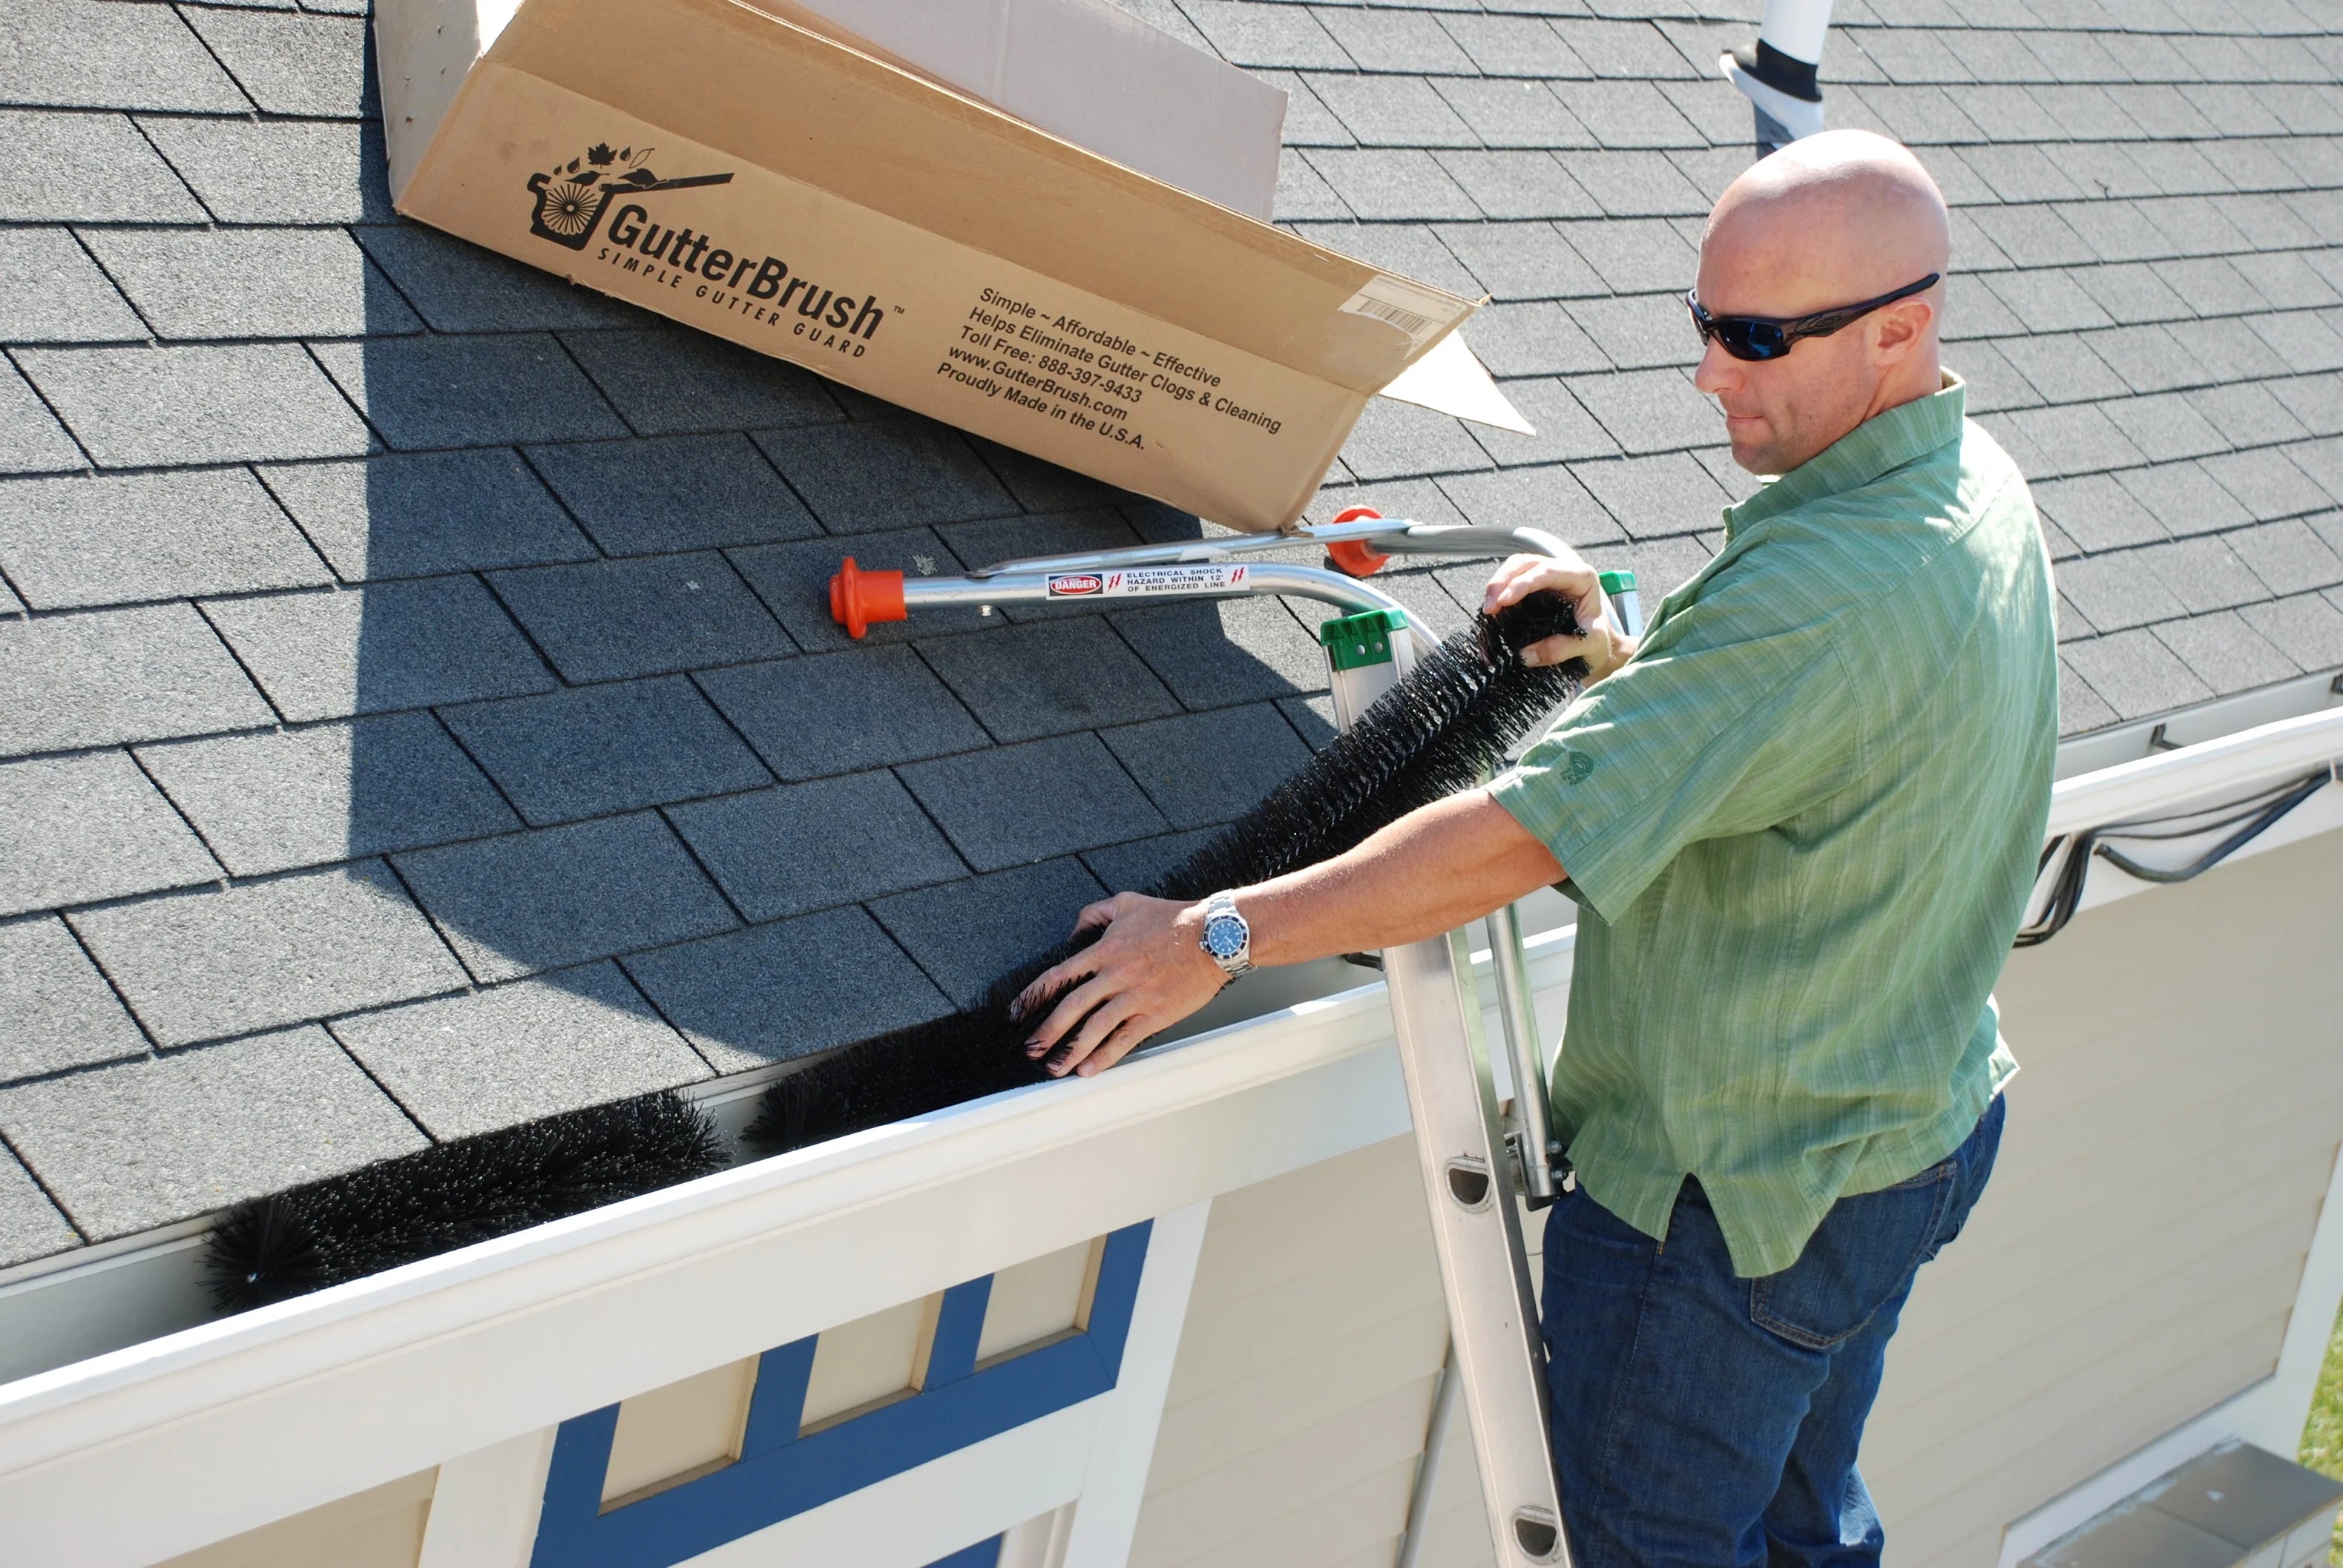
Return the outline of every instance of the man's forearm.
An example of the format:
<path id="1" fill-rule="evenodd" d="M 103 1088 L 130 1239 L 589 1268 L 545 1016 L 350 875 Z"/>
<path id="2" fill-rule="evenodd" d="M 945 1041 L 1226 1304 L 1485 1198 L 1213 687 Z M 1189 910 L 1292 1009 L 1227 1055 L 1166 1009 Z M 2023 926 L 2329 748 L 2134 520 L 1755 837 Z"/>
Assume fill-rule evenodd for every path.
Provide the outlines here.
<path id="1" fill-rule="evenodd" d="M 1564 874 L 1552 854 L 1481 789 L 1413 812 L 1345 854 L 1302 871 L 1233 891 L 1251 928 L 1253 962 L 1274 965 L 1417 940 L 1456 927 Z M 1083 910 L 1077 930 L 1101 930 L 1095 942 L 1035 978 L 1012 1005 L 1012 1016 L 1039 1015 L 1026 1049 L 1051 1072 L 1092 1074 L 1111 1064 L 1141 1040 L 1196 1012 L 1227 981 L 1200 942 L 1204 921 L 1202 907 L 1124 892 Z"/>
<path id="2" fill-rule="evenodd" d="M 1554 855 L 1484 791 L 1477 789 L 1411 813 L 1342 856 L 1240 891 L 1239 905 L 1252 930 L 1252 958 L 1257 964 L 1289 964 L 1335 954 L 1401 945 L 1444 932 L 1565 875 Z"/>

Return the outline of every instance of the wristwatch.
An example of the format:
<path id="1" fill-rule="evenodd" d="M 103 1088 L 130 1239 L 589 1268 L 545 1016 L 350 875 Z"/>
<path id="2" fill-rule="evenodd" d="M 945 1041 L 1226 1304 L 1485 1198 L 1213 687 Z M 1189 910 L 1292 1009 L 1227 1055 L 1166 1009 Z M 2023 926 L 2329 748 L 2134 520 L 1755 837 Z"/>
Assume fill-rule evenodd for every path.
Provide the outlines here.
<path id="1" fill-rule="evenodd" d="M 1199 945 L 1231 979 L 1242 975 L 1252 970 L 1249 924 L 1238 910 L 1232 892 L 1224 890 L 1212 895 L 1204 904 L 1204 928 Z"/>

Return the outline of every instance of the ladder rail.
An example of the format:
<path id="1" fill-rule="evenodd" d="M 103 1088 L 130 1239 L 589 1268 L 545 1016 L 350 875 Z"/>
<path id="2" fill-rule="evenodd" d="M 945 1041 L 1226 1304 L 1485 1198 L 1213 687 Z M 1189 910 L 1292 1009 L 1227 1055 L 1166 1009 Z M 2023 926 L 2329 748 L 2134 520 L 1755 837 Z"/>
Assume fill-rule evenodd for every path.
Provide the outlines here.
<path id="1" fill-rule="evenodd" d="M 1383 950 L 1384 976 L 1450 1325 L 1450 1372 L 1460 1386 L 1479 1467 L 1490 1538 L 1501 1568 L 1567 1568 L 1569 1559 L 1552 1457 L 1549 1392 L 1534 1292 L 1529 1277 L 1506 1142 L 1464 930 Z M 1414 666 L 1413 648 L 1395 642 L 1388 662 L 1331 671 L 1338 724 L 1346 727 Z M 1544 1067 L 1535 1063 L 1534 1026 L 1501 982 L 1498 1005 L 1508 1036 L 1527 1043 L 1528 1069 L 1517 1071 L 1517 1104 L 1534 1103 L 1544 1082 Z"/>
<path id="2" fill-rule="evenodd" d="M 1485 917 L 1503 1032 L 1513 1086 L 1517 1158 L 1527 1207 L 1536 1211 L 1552 1205 L 1559 1192 L 1558 1168 L 1564 1150 L 1554 1133 L 1548 1084 L 1517 906 L 1508 902 Z"/>

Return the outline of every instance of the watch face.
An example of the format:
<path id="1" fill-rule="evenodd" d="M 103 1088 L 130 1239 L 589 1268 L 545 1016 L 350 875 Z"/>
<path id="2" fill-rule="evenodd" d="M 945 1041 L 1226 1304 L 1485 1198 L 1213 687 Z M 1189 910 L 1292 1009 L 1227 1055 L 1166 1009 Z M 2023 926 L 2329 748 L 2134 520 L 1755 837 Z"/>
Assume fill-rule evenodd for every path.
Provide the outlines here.
<path id="1" fill-rule="evenodd" d="M 1234 917 L 1223 915 L 1214 917 L 1207 922 L 1203 937 L 1203 945 L 1215 959 L 1225 960 L 1235 958 L 1244 948 L 1247 934 L 1242 921 Z"/>

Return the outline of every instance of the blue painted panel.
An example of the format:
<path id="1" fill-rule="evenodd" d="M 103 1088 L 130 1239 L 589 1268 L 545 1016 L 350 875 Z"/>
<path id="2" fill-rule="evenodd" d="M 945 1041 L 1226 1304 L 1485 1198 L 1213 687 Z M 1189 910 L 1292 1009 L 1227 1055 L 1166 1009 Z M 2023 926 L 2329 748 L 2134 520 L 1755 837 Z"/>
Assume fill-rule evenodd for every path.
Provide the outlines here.
<path id="1" fill-rule="evenodd" d="M 605 1513 L 598 1501 L 618 1412 L 615 1405 L 565 1422 L 558 1434 L 531 1568 L 663 1568 L 915 1467 L 1109 1391 L 1116 1384 L 1151 1227 L 1143 1221 L 1108 1237 L 1087 1331 L 976 1372 L 972 1362 L 991 1285 L 990 1276 L 950 1288 L 940 1305 L 925 1386 L 920 1392 L 814 1433 L 799 1436 L 804 1399 L 818 1335 L 776 1348 L 760 1357 L 740 1459 L 731 1465 Z"/>
<path id="2" fill-rule="evenodd" d="M 809 1336 L 761 1354 L 743 1438 L 743 1459 L 796 1442 L 819 1336 Z"/>
<path id="3" fill-rule="evenodd" d="M 561 1424 L 549 1470 L 541 1518 L 592 1518 L 599 1512 L 601 1489 L 620 1407 L 613 1404 Z M 544 1530 L 541 1523 L 538 1547 L 533 1558 L 542 1560 Z"/>
<path id="4" fill-rule="evenodd" d="M 925 1379 L 925 1387 L 933 1390 L 970 1375 L 973 1371 L 977 1349 L 991 1289 L 991 1276 L 985 1276 L 947 1291 L 940 1304 Z"/>
<path id="5" fill-rule="evenodd" d="M 1004 1537 L 996 1536 L 936 1561 L 928 1568 L 997 1568 Z"/>

